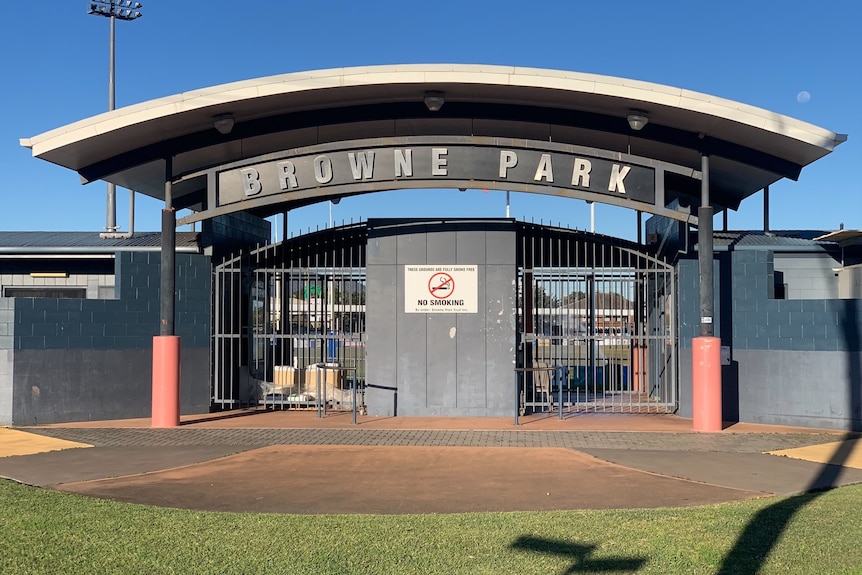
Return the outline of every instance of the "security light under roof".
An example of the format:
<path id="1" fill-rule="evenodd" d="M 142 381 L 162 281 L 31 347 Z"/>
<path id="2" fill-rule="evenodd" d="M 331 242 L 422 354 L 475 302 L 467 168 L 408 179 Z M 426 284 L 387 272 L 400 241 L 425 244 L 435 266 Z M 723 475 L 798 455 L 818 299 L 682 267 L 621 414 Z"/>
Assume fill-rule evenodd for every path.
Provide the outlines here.
<path id="1" fill-rule="evenodd" d="M 435 112 L 439 111 L 442 107 L 445 102 L 444 94 L 442 92 L 434 91 L 429 91 L 425 93 L 424 102 L 426 106 L 430 111 Z"/>
<path id="2" fill-rule="evenodd" d="M 213 126 L 220 134 L 226 135 L 231 132 L 235 124 L 235 120 L 232 114 L 226 113 L 228 114 L 221 114 L 213 117 Z"/>
<path id="3" fill-rule="evenodd" d="M 627 120 L 632 130 L 639 131 L 650 122 L 646 111 L 640 110 L 631 110 L 627 116 Z"/>

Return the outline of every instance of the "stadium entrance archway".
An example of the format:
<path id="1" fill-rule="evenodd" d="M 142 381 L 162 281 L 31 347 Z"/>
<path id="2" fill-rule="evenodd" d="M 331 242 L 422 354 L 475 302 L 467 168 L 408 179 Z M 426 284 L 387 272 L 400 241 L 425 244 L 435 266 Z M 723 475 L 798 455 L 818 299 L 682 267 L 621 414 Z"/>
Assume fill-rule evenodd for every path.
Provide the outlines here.
<path id="1" fill-rule="evenodd" d="M 390 221 L 374 220 L 308 234 L 233 257 L 215 268 L 213 402 L 220 408 L 259 404 L 271 408 L 353 408 L 353 381 L 361 392 L 362 408 L 372 415 L 504 415 L 541 411 L 623 413 L 672 412 L 677 400 L 673 270 L 637 244 L 584 232 L 505 220 Z M 428 309 L 410 299 L 415 275 L 431 280 L 427 301 L 445 302 L 454 309 Z M 443 253 L 463 243 L 461 254 L 480 237 L 492 235 L 495 246 L 484 244 L 468 263 L 463 257 L 446 258 Z M 401 244 L 401 258 L 387 259 L 385 251 Z M 443 289 L 463 300 L 433 295 Z M 318 371 L 321 363 L 340 369 L 327 372 Z M 476 286 L 462 281 L 475 271 Z"/>
<path id="2" fill-rule="evenodd" d="M 547 194 L 620 206 L 670 219 L 665 238 L 688 237 L 686 225 L 698 227 L 700 345 L 715 352 L 712 235 L 713 215 L 738 209 L 742 201 L 763 189 L 765 214 L 769 186 L 783 179 L 797 179 L 804 167 L 828 154 L 847 137 L 767 110 L 678 88 L 592 74 L 502 66 L 421 64 L 333 69 L 272 76 L 178 94 L 102 114 L 20 141 L 34 156 L 76 171 L 84 183 L 104 180 L 163 201 L 159 328 L 157 365 L 171 364 L 153 376 L 153 394 L 166 398 L 163 423 L 178 424 L 179 347 L 175 308 L 175 226 L 240 212 L 264 218 L 312 203 L 383 190 L 421 188 L 475 188 Z M 673 285 L 662 284 L 645 247 L 596 249 L 602 255 L 568 270 L 563 262 L 517 261 L 519 233 L 513 222 L 448 223 L 434 228 L 401 223 L 369 226 L 365 251 L 365 312 L 367 400 L 382 414 L 494 415 L 510 412 L 514 395 L 498 392 L 516 369 L 544 369 L 539 351 L 547 301 L 528 309 L 526 292 L 540 293 L 569 283 L 587 297 L 559 294 L 588 304 L 585 345 L 567 351 L 567 362 L 585 349 L 584 393 L 594 401 L 615 391 L 599 385 L 599 349 L 617 319 L 599 320 L 598 311 L 615 300 L 601 289 L 621 282 L 637 304 L 629 323 L 638 329 L 629 349 L 637 349 L 625 373 L 609 366 L 600 375 L 615 373 L 634 390 L 651 392 L 656 381 L 635 376 L 655 370 L 674 378 L 673 337 L 664 346 L 667 309 L 673 309 Z M 233 290 L 249 289 L 248 309 L 224 311 L 220 318 L 221 354 L 248 345 L 254 352 L 246 381 L 256 374 L 265 380 L 279 337 L 265 346 L 245 317 L 271 319 L 271 284 L 280 273 L 282 286 L 315 279 L 325 285 L 360 280 L 291 262 L 289 274 L 265 266 L 255 273 L 246 253 L 223 276 L 241 278 Z M 629 253 L 640 262 L 623 278 L 598 268 Z M 717 357 L 710 356 L 709 371 L 691 379 L 721 383 Z M 569 376 L 558 376 L 557 390 L 571 389 L 582 370 L 573 363 Z M 231 372 L 223 382 L 239 402 L 242 376 Z M 441 303 L 453 286 L 470 296 Z M 307 333 L 311 349 L 312 330 L 334 329 L 320 321 Z M 570 239 L 569 253 L 581 253 L 576 240 Z M 535 345 L 536 355 L 515 352 Z M 177 209 L 192 212 L 177 220 Z"/>

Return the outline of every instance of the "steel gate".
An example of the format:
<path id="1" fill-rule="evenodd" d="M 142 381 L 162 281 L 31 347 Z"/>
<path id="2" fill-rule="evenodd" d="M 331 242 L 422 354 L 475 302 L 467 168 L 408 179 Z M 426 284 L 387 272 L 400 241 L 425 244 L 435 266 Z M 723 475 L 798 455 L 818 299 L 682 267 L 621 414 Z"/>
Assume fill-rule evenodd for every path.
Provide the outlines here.
<path id="1" fill-rule="evenodd" d="M 219 409 L 256 405 L 281 408 L 298 408 L 324 405 L 352 407 L 352 387 L 365 388 L 365 251 L 367 232 L 363 222 L 303 235 L 278 244 L 267 245 L 224 261 L 214 269 L 214 295 L 212 401 Z"/>
<path id="2" fill-rule="evenodd" d="M 675 317 L 675 279 L 672 267 L 646 252 L 644 246 L 609 237 L 527 223 L 516 223 L 517 337 L 515 363 L 521 378 L 520 410 L 537 411 L 625 413 L 669 413 L 677 409 L 677 339 Z M 263 246 L 225 261 L 214 269 L 212 403 L 222 409 L 258 405 L 282 409 L 320 406 L 353 407 L 351 387 L 365 388 L 366 267 L 367 226 L 362 222 L 303 235 L 278 244 Z"/>
<path id="3" fill-rule="evenodd" d="M 624 241 L 582 232 L 522 224 L 518 241 L 518 280 L 519 370 L 522 376 L 520 412 L 561 410 L 560 415 L 569 412 L 667 413 L 677 409 L 675 297 L 674 271 L 671 266 L 644 252 L 644 247 Z"/>

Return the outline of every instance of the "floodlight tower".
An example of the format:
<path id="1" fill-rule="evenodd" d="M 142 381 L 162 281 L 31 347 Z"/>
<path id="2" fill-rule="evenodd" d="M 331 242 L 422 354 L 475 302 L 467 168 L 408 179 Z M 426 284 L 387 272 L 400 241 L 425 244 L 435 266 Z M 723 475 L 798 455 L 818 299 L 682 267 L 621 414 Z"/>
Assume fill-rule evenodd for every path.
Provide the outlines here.
<path id="1" fill-rule="evenodd" d="M 115 106 L 115 19 L 130 21 L 140 18 L 142 14 L 139 10 L 143 5 L 139 2 L 135 2 L 131 0 L 94 0 L 89 3 L 89 14 L 103 16 L 110 19 L 109 62 L 109 111 L 113 111 Z M 107 186 L 107 209 L 106 234 L 112 234 L 119 228 L 116 224 L 116 185 L 109 182 Z"/>

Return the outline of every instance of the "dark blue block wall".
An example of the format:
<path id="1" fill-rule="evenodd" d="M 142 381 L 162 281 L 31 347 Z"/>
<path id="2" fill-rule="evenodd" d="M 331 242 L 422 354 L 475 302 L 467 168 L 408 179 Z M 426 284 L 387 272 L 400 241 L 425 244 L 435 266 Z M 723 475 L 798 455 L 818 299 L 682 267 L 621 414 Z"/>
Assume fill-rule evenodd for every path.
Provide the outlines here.
<path id="1" fill-rule="evenodd" d="M 12 301 L 11 345 L 12 349 L 12 394 L 11 423 L 18 425 L 117 418 L 149 417 L 151 406 L 152 338 L 159 333 L 159 302 L 160 252 L 117 252 L 115 267 L 116 300 L 16 298 Z M 176 257 L 176 334 L 181 336 L 181 409 L 183 413 L 200 413 L 209 411 L 210 317 L 210 258 L 204 255 L 179 253 Z"/>
<path id="2" fill-rule="evenodd" d="M 716 335 L 731 351 L 731 365 L 722 367 L 724 420 L 858 430 L 862 427 L 862 301 L 849 299 L 774 300 L 773 253 L 765 249 L 716 253 L 715 267 Z M 698 277 L 697 260 L 679 261 L 680 389 L 680 415 L 691 417 L 691 341 L 698 333 Z"/>

